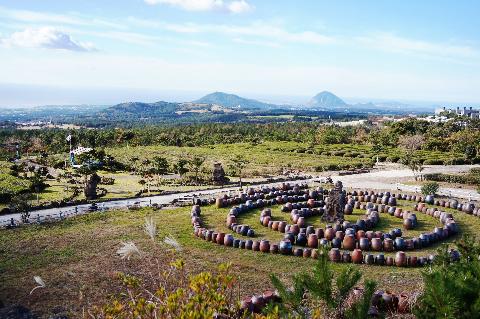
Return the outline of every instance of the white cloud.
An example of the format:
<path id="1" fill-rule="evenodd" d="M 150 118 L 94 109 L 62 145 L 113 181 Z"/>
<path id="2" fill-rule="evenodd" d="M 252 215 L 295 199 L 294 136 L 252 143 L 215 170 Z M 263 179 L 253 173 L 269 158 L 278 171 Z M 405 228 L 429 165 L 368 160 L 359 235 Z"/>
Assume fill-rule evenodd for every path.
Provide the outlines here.
<path id="1" fill-rule="evenodd" d="M 0 39 L 0 43 L 7 46 L 18 47 L 44 48 L 51 49 L 58 49 L 72 51 L 96 51 L 95 47 L 90 43 L 84 43 L 74 40 L 70 35 L 51 27 L 44 27 L 40 28 L 28 28 L 23 31 L 15 32 L 6 38 Z"/>
<path id="2" fill-rule="evenodd" d="M 165 4 L 181 8 L 188 11 L 211 11 L 215 10 L 220 11 L 224 11 L 237 14 L 246 12 L 252 10 L 253 6 L 249 4 L 246 0 L 235 0 L 231 1 L 215 0 L 145 0 L 146 3 L 152 5 L 161 4 Z"/>
<path id="3" fill-rule="evenodd" d="M 118 29 L 125 29 L 124 25 L 101 19 L 89 17 L 81 16 L 77 14 L 58 14 L 38 11 L 20 10 L 5 8 L 0 6 L 0 17 L 31 24 L 38 23 L 42 23 L 66 25 L 89 26 L 93 26 L 106 27 Z"/>
<path id="4" fill-rule="evenodd" d="M 374 48 L 397 53 L 421 55 L 429 57 L 452 58 L 456 58 L 460 59 L 467 58 L 472 58 L 478 56 L 478 52 L 474 49 L 468 46 L 455 45 L 444 43 L 437 43 L 400 37 L 390 33 L 378 33 L 371 36 L 363 37 L 357 37 L 356 40 L 363 44 Z"/>

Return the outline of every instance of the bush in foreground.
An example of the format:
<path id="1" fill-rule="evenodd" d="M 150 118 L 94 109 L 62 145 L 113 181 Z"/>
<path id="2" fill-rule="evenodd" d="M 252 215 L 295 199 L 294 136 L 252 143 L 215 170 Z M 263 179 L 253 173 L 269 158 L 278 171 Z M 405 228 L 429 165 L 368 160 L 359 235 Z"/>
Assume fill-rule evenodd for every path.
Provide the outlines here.
<path id="1" fill-rule="evenodd" d="M 439 254 L 434 265 L 422 273 L 425 286 L 424 291 L 413 310 L 418 319 L 451 318 L 480 318 L 480 244 L 468 237 L 466 237 L 457 243 L 461 256 L 452 256 L 452 253 L 448 251 L 446 246 L 439 249 Z"/>

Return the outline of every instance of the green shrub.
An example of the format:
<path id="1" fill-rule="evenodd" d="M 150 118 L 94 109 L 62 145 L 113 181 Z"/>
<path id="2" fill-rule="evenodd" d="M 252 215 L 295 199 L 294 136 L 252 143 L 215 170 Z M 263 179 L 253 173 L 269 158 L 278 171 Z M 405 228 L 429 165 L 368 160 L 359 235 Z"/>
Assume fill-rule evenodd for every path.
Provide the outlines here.
<path id="1" fill-rule="evenodd" d="M 438 192 L 439 188 L 439 184 L 436 182 L 427 182 L 421 187 L 421 191 L 423 195 L 434 195 Z"/>
<path id="2" fill-rule="evenodd" d="M 446 245 L 439 249 L 437 257 L 434 266 L 423 271 L 422 275 L 424 283 L 424 290 L 422 294 L 419 298 L 413 310 L 416 317 L 420 319 L 449 318 L 479 318 L 480 314 L 480 262 L 478 257 L 480 253 L 480 245 L 470 238 L 466 237 L 457 243 L 460 253 L 460 260 L 454 263 Z"/>
<path id="3" fill-rule="evenodd" d="M 324 249 L 319 255 L 319 258 L 312 271 L 305 272 L 297 274 L 293 277 L 293 287 L 289 288 L 279 280 L 277 276 L 271 273 L 270 277 L 273 285 L 277 290 L 283 302 L 275 309 L 284 315 L 279 317 L 320 318 L 355 318 L 360 319 L 365 318 L 369 318 L 368 313 L 370 306 L 371 299 L 375 290 L 376 283 L 369 280 L 365 280 L 365 288 L 361 297 L 353 299 L 349 298 L 352 294 L 352 290 L 360 280 L 362 276 L 359 270 L 352 266 L 344 268 L 339 272 L 335 279 L 331 264 L 328 258 L 328 250 Z M 307 295 L 314 300 L 310 303 L 306 302 Z"/>
<path id="4" fill-rule="evenodd" d="M 428 159 L 424 161 L 423 164 L 428 165 L 443 165 L 444 161 L 439 159 Z"/>
<path id="5" fill-rule="evenodd" d="M 160 278 L 156 281 L 159 286 L 151 287 L 147 286 L 150 279 L 145 282 L 139 278 L 132 275 L 120 273 L 118 278 L 125 288 L 126 292 L 105 305 L 93 308 L 91 312 L 95 314 L 94 318 L 117 318 L 121 319 L 134 318 L 212 318 L 218 315 L 222 317 L 231 317 L 238 313 L 238 306 L 234 300 L 234 277 L 230 274 L 228 265 L 221 265 L 217 275 L 209 272 L 202 272 L 198 274 L 188 275 L 181 260 L 172 261 L 169 271 L 158 271 Z"/>

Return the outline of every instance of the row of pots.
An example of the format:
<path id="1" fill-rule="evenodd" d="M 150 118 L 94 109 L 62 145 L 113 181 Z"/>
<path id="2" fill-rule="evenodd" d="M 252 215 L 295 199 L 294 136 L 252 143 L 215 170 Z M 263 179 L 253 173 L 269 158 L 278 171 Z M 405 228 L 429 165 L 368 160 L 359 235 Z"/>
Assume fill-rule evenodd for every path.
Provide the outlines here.
<path id="1" fill-rule="evenodd" d="M 323 234 L 319 234 L 324 230 L 320 229 L 315 230 L 310 226 L 306 228 L 301 228 L 296 225 L 284 225 L 287 238 L 283 240 L 278 244 L 272 244 L 267 240 L 256 241 L 235 239 L 232 234 L 218 233 L 201 227 L 200 210 L 199 205 L 192 207 L 192 223 L 194 226 L 195 235 L 209 241 L 215 242 L 218 244 L 257 251 L 288 254 L 292 254 L 296 256 L 311 257 L 316 258 L 318 255 L 318 251 L 315 247 L 328 244 L 324 241 L 328 239 L 334 242 L 333 249 L 338 249 L 345 246 L 359 251 L 365 250 L 372 247 L 372 239 L 374 249 L 379 249 L 378 235 L 384 240 L 383 247 L 386 241 L 389 247 L 391 239 L 389 234 L 384 234 L 370 231 L 365 233 L 361 228 L 360 225 L 356 225 L 357 231 L 353 228 L 347 228 L 344 235 L 336 229 L 341 229 L 344 225 L 335 224 L 334 227 L 328 227 Z M 428 244 L 448 235 L 448 231 L 456 230 L 456 226 L 449 230 L 447 226 L 454 222 L 451 216 L 442 215 L 445 221 L 445 229 L 437 228 L 433 233 L 427 234 L 422 234 L 419 238 L 421 244 Z M 403 248 L 401 234 L 401 230 L 398 229 L 393 233 L 398 244 L 393 247 Z M 298 234 L 301 237 L 300 242 L 310 247 L 308 248 L 293 248 L 292 241 L 297 241 Z M 281 221 L 278 222 L 269 220 L 267 226 L 277 225 L 277 229 L 281 230 L 283 226 Z M 360 238 L 353 248 L 350 240 L 353 236 L 354 241 L 357 235 Z M 365 263 L 372 264 L 372 257 L 366 257 Z M 369 212 L 374 215 L 374 220 L 378 220 L 378 213 L 374 211 Z M 251 204 L 242 208 L 246 210 L 256 207 Z M 236 230 L 245 226 L 232 223 Z M 271 216 L 271 209 L 269 214 L 263 213 L 264 217 Z M 344 245 L 345 238 L 351 243 Z M 326 235 L 325 238 L 321 238 L 317 235 Z M 411 247 L 407 243 L 406 248 Z M 416 264 L 413 260 L 410 264 Z M 292 235 L 296 237 L 292 240 Z M 386 248 L 387 252 L 391 249 Z M 359 246 L 362 241 L 362 247 Z"/>

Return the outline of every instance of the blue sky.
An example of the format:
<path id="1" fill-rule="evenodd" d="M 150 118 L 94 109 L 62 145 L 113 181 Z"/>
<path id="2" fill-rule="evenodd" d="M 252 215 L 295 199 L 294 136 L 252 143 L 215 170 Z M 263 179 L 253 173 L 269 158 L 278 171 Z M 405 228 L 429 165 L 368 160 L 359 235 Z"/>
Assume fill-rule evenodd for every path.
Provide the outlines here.
<path id="1" fill-rule="evenodd" d="M 71 103 L 109 104 L 128 100 L 187 100 L 212 91 L 223 91 L 280 102 L 300 101 L 325 89 L 345 98 L 413 100 L 480 103 L 480 21 L 477 16 L 480 9 L 480 1 L 407 1 L 355 1 L 185 0 L 59 1 L 39 0 L 0 1 L 0 106 Z"/>

